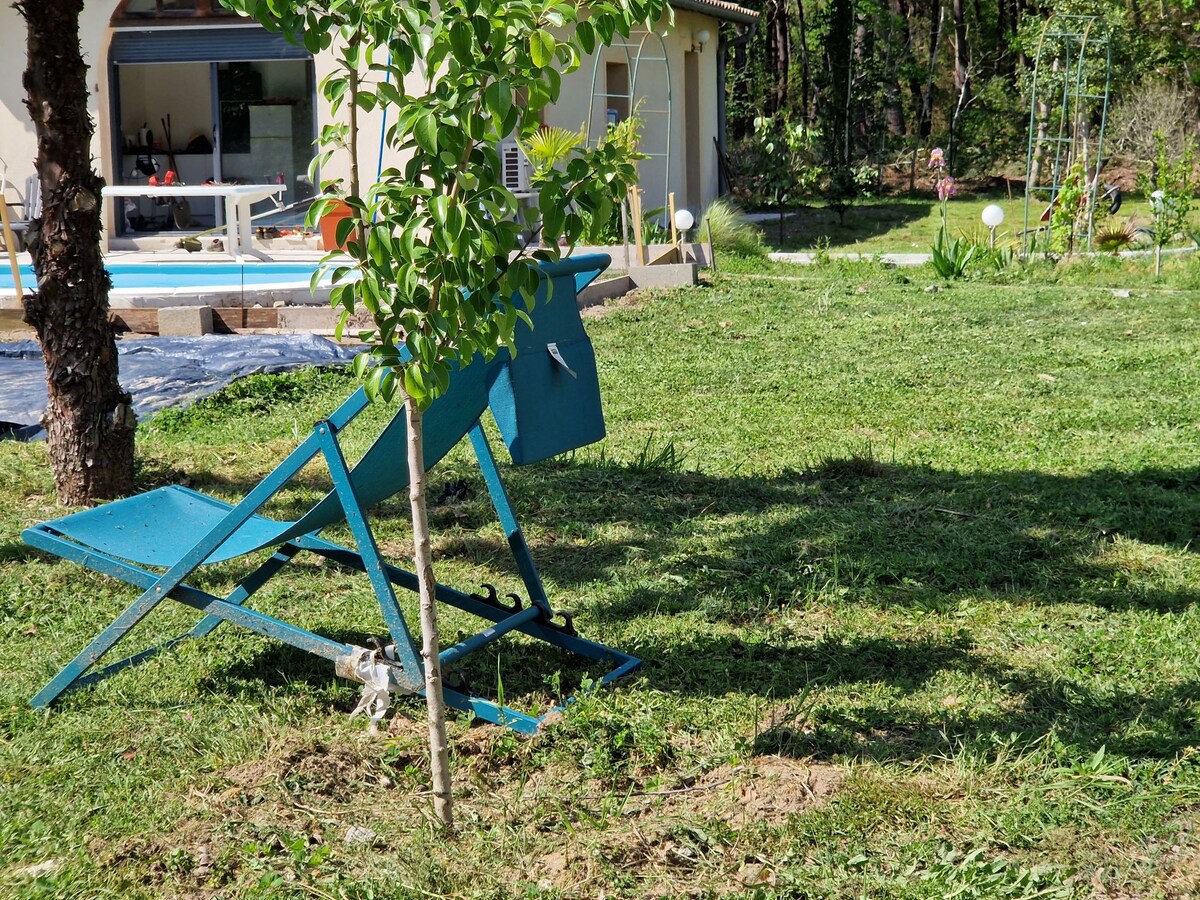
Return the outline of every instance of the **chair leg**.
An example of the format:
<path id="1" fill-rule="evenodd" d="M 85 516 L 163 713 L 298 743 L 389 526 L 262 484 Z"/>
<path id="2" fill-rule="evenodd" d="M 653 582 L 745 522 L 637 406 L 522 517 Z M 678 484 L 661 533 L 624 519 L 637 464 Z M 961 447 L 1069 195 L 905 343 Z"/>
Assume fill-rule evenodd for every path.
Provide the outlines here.
<path id="1" fill-rule="evenodd" d="M 128 607 L 86 647 L 31 699 L 30 704 L 35 708 L 43 708 L 49 705 L 75 682 L 164 599 L 164 595 L 156 593 L 154 589 L 149 589 Z"/>
<path id="2" fill-rule="evenodd" d="M 415 692 L 424 685 L 424 669 L 391 582 L 385 573 L 383 560 L 361 504 L 356 494 L 350 472 L 336 437 L 336 429 L 330 424 L 328 428 L 317 427 L 321 447 L 326 459 L 335 489 L 341 502 L 342 508 L 358 549 L 358 557 L 372 585 L 383 617 L 396 649 L 397 661 L 408 682 L 407 687 Z"/>
<path id="3" fill-rule="evenodd" d="M 542 609 L 548 619 L 553 618 L 554 612 L 547 597 L 536 566 L 502 481 L 494 455 L 480 422 L 476 422 L 469 434 L 476 457 L 493 503 L 493 507 L 504 530 L 515 562 L 532 604 Z"/>
<path id="4" fill-rule="evenodd" d="M 290 543 L 282 547 L 257 570 L 245 578 L 235 591 L 226 598 L 226 602 L 239 606 L 244 603 L 298 553 L 301 548 Z M 210 614 L 205 616 L 185 636 L 200 638 L 209 635 L 224 619 Z"/>

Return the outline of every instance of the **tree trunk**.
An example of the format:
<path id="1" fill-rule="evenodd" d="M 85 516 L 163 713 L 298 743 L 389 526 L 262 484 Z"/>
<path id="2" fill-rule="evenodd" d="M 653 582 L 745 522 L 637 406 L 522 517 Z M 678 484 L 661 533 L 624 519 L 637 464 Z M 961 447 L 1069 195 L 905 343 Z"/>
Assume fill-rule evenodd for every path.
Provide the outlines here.
<path id="1" fill-rule="evenodd" d="M 788 0 L 779 0 L 774 5 L 774 11 L 771 19 L 769 36 L 771 61 L 774 85 L 774 95 L 773 99 L 775 112 L 786 111 L 788 102 L 790 65 L 790 31 L 788 17 Z"/>
<path id="2" fill-rule="evenodd" d="M 440 660 L 440 641 L 438 631 L 436 600 L 436 583 L 433 571 L 430 536 L 426 504 L 422 412 L 413 399 L 406 395 L 404 399 L 408 432 L 408 448 L 407 457 L 410 481 L 409 493 L 414 545 L 414 569 L 418 577 L 422 642 L 422 660 L 424 665 L 431 759 L 431 777 L 435 811 L 439 821 L 448 828 L 453 828 L 452 792 Z"/>
<path id="3" fill-rule="evenodd" d="M 952 0 L 952 12 L 955 34 L 955 57 L 954 80 L 957 95 L 961 98 L 959 104 L 961 106 L 970 100 L 970 51 L 964 6 L 964 0 Z"/>
<path id="4" fill-rule="evenodd" d="M 109 278 L 100 255 L 102 178 L 91 168 L 92 123 L 88 110 L 87 67 L 80 53 L 79 18 L 85 0 L 32 1 L 14 4 L 27 25 L 27 66 L 23 81 L 37 138 L 36 166 L 43 197 L 42 217 L 30 227 L 29 245 L 39 289 L 24 298 L 24 320 L 37 331 L 47 370 L 48 403 L 44 421 L 59 501 L 70 506 L 118 496 L 132 491 L 135 420 L 128 395 L 119 385 L 115 337 L 108 319 Z"/>
<path id="5" fill-rule="evenodd" d="M 919 120 L 919 136 L 928 138 L 932 132 L 933 95 L 935 80 L 937 56 L 940 39 L 943 12 L 941 0 L 931 0 L 929 21 L 930 33 L 929 38 L 927 80 L 925 89 L 922 96 Z"/>
<path id="6" fill-rule="evenodd" d="M 797 18 L 798 26 L 797 30 L 800 48 L 801 64 L 801 122 L 808 126 L 815 121 L 811 99 L 813 82 L 811 70 L 807 34 L 807 27 L 804 8 L 804 0 L 797 0 Z"/>
<path id="7" fill-rule="evenodd" d="M 887 137 L 904 137 L 906 129 L 905 115 L 901 98 L 902 92 L 897 73 L 897 69 L 904 64 L 904 58 L 908 51 L 907 24 L 902 17 L 898 0 L 890 0 L 887 12 L 887 29 L 885 38 L 884 89 L 886 135 L 881 136 L 881 144 L 885 142 Z M 904 41 L 898 41 L 897 32 L 900 27 L 905 29 Z"/>

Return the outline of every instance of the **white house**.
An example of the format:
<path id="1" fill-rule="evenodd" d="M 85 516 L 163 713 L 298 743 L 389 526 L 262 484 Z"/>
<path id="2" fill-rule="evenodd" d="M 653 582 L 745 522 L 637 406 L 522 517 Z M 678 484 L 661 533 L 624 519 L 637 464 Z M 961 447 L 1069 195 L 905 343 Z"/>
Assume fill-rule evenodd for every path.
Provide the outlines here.
<path id="1" fill-rule="evenodd" d="M 313 192 L 306 178 L 314 138 L 327 112 L 315 87 L 334 64 L 331 53 L 314 57 L 290 42 L 222 9 L 215 0 L 86 0 L 81 22 L 82 51 L 91 68 L 91 109 L 97 126 L 93 152 L 108 184 L 145 183 L 148 170 L 165 171 L 172 152 L 179 177 L 191 184 L 208 179 L 281 182 L 287 186 L 286 200 L 301 200 Z M 664 204 L 667 192 L 675 192 L 677 204 L 699 210 L 718 194 L 717 142 L 723 139 L 723 71 L 727 44 L 747 35 L 758 14 L 725 0 L 671 0 L 676 16 L 669 33 L 640 33 L 585 60 L 579 70 L 565 77 L 560 101 L 544 115 L 546 123 L 576 129 L 584 125 L 595 138 L 612 118 L 621 118 L 637 107 L 644 122 L 641 150 L 650 157 L 640 165 L 645 210 Z M 7 3 L 0 11 L 0 158 L 8 173 L 8 202 L 15 202 L 34 169 L 35 136 L 25 108 L 21 78 L 25 63 L 25 24 Z M 386 162 L 379 148 L 383 124 L 378 115 L 364 117 L 361 165 L 368 174 Z M 514 153 L 506 173 L 515 185 L 523 178 L 519 157 Z M 109 207 L 105 226 L 113 233 L 124 228 L 124 219 Z M 217 211 L 193 205 L 192 214 L 204 224 L 212 223 Z M 346 162 L 334 159 L 321 175 L 341 175 Z"/>

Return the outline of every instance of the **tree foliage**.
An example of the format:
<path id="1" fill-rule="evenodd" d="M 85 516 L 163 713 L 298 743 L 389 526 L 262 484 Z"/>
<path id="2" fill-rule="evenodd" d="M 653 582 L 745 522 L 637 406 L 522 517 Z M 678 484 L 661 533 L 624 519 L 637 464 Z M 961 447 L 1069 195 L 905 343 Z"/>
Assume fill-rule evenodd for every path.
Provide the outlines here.
<path id="1" fill-rule="evenodd" d="M 1167 82 L 1187 92 L 1194 112 L 1200 82 L 1200 13 L 1196 0 L 1163 3 L 1158 0 L 743 0 L 744 4 L 761 12 L 762 22 L 750 44 L 745 64 L 735 67 L 729 104 L 730 132 L 736 138 L 749 138 L 755 118 L 764 116 L 788 123 L 819 127 L 828 138 L 847 119 L 849 157 L 855 161 L 909 168 L 910 186 L 916 185 L 916 152 L 934 145 L 947 147 L 948 164 L 956 176 L 1024 157 L 1029 106 L 1029 78 L 1043 28 L 1050 16 L 1098 16 L 1112 39 L 1114 104 L 1145 81 Z"/>
<path id="2" fill-rule="evenodd" d="M 340 225 L 350 259 L 333 265 L 333 303 L 343 309 L 343 323 L 360 307 L 370 314 L 374 326 L 359 336 L 371 343 L 376 366 L 364 372 L 371 391 L 390 398 L 402 378 L 404 391 L 425 407 L 445 390 L 452 368 L 480 353 L 485 359 L 511 343 L 522 312 L 505 299 L 520 292 L 531 303 L 537 285 L 536 261 L 558 259 L 560 242 L 570 247 L 579 239 L 589 217 L 604 222 L 637 174 L 628 149 L 620 140 L 571 147 L 559 165 L 536 167 L 532 176 L 538 240 L 527 246 L 519 201 L 503 182 L 499 147 L 505 140 L 535 141 L 543 110 L 558 99 L 563 75 L 579 67 L 580 59 L 640 22 L 656 23 L 665 9 L 661 0 L 625 0 L 588 4 L 586 17 L 578 0 L 448 0 L 439 4 L 396 4 L 390 0 L 327 0 L 324 4 L 342 23 L 336 31 L 316 29 L 315 4 L 294 8 L 280 0 L 226 0 L 226 4 L 302 38 L 313 52 L 335 47 L 343 68 L 320 87 L 335 113 L 388 106 L 391 117 L 385 143 L 405 162 L 384 170 L 376 181 L 359 191 L 354 184 L 326 183 L 315 216 L 340 199 L 354 214 Z M 321 162 L 349 144 L 348 115 L 323 128 Z"/>

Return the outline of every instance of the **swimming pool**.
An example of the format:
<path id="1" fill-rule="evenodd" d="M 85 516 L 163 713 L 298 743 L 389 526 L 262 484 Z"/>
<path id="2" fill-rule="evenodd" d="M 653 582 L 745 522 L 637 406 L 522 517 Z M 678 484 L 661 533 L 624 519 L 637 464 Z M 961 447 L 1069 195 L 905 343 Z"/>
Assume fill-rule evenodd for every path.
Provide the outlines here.
<path id="1" fill-rule="evenodd" d="M 109 299 L 113 306 L 132 307 L 155 307 L 169 305 L 194 305 L 229 306 L 261 304 L 268 305 L 281 301 L 291 304 L 327 303 L 329 295 L 327 283 L 314 294 L 310 289 L 310 280 L 317 267 L 317 260 L 242 263 L 226 260 L 198 262 L 156 262 L 109 260 L 105 263 L 114 284 Z M 9 266 L 0 266 L 0 294 L 13 294 L 13 277 Z M 19 270 L 24 290 L 31 289 L 35 281 L 31 265 L 22 265 Z"/>
<path id="2" fill-rule="evenodd" d="M 234 262 L 218 261 L 202 263 L 140 263 L 113 261 L 106 263 L 116 290 L 156 288 L 197 290 L 206 287 L 225 289 L 242 286 L 251 287 L 266 287 L 282 285 L 299 285 L 307 287 L 316 266 L 316 262 L 261 262 L 242 264 Z M 11 270 L 4 266 L 0 271 L 0 290 L 12 290 L 13 284 Z M 23 285 L 32 285 L 34 281 L 32 266 L 27 265 L 19 267 Z"/>

